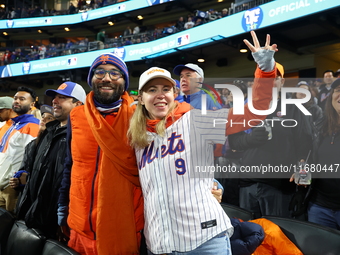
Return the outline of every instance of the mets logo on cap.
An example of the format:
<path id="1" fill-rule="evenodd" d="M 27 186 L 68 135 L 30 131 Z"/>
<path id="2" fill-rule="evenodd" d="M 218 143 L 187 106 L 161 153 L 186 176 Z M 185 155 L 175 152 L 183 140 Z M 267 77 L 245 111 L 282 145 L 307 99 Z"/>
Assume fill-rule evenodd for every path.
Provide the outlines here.
<path id="1" fill-rule="evenodd" d="M 110 57 L 109 55 L 104 55 L 100 56 L 100 57 L 99 61 L 102 62 L 103 66 L 104 65 L 108 64 L 105 62 L 108 61 Z"/>
<path id="2" fill-rule="evenodd" d="M 245 11 L 243 16 L 242 19 L 242 26 L 245 32 L 246 31 L 250 31 L 259 28 L 262 22 L 263 18 L 263 12 L 261 8 L 259 7 L 255 7 L 255 8 Z"/>
<path id="3" fill-rule="evenodd" d="M 67 84 L 65 83 L 64 83 L 60 85 L 57 90 L 63 90 L 67 88 Z"/>

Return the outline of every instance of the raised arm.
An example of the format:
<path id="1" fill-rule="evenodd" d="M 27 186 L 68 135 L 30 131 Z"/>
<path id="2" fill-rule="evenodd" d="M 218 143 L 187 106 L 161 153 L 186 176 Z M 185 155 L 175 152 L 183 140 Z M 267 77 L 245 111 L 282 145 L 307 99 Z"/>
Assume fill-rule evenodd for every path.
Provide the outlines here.
<path id="1" fill-rule="evenodd" d="M 272 89 L 274 84 L 274 80 L 276 76 L 276 67 L 274 57 L 275 52 L 278 51 L 276 44 L 270 45 L 270 35 L 267 35 L 266 40 L 265 46 L 261 47 L 255 32 L 251 30 L 251 34 L 253 41 L 253 45 L 247 40 L 245 38 L 244 42 L 248 47 L 252 53 L 254 59 L 257 64 L 257 68 L 255 74 L 254 84 L 252 88 L 252 97 L 253 105 L 256 110 L 265 110 L 269 109 L 269 106 L 272 99 Z M 239 132 L 245 130 L 249 128 L 248 121 L 251 120 L 260 119 L 262 120 L 266 118 L 266 115 L 258 115 L 251 112 L 249 108 L 248 104 L 246 104 L 244 110 L 244 115 L 236 115 L 232 112 L 235 110 L 231 108 L 228 116 L 227 131 L 226 130 L 227 135 Z M 259 121 L 257 122 L 251 122 L 250 124 L 253 126 L 257 125 Z"/>

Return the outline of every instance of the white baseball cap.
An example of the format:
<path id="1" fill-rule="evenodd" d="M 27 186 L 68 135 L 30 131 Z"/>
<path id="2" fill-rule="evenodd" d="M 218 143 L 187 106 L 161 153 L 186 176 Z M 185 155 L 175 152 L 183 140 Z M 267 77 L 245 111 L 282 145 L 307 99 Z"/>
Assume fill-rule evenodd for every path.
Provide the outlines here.
<path id="1" fill-rule="evenodd" d="M 185 68 L 187 68 L 196 72 L 202 77 L 203 80 L 204 78 L 204 73 L 202 69 L 203 68 L 201 68 L 197 65 L 195 64 L 189 63 L 185 65 L 178 65 L 174 68 L 173 73 L 179 76 L 180 76 L 181 71 Z"/>
<path id="2" fill-rule="evenodd" d="M 174 85 L 172 86 L 176 86 L 176 83 L 174 79 L 172 79 L 171 74 L 170 72 L 162 68 L 156 67 L 152 67 L 141 74 L 139 81 L 139 90 L 142 90 L 146 83 L 155 78 L 163 78 L 169 81 Z"/>

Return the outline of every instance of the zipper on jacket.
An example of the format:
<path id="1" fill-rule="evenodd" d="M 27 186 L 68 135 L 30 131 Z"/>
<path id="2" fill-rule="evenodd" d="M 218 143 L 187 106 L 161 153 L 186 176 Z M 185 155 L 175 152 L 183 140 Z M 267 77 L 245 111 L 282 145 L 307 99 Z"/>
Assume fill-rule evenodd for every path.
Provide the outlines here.
<path id="1" fill-rule="evenodd" d="M 89 220 L 90 228 L 94 235 L 94 240 L 96 240 L 96 233 L 93 229 L 92 214 L 93 207 L 94 203 L 94 199 L 95 185 L 96 178 L 98 171 L 98 166 L 100 154 L 100 147 L 98 146 L 96 161 L 96 167 L 92 182 L 91 193 L 91 200 L 89 216 Z"/>

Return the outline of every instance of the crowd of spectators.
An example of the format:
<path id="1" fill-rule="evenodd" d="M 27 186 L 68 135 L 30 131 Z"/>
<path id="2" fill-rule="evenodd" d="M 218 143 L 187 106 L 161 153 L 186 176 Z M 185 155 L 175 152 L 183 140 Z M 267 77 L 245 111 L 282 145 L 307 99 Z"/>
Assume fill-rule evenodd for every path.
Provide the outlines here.
<path id="1" fill-rule="evenodd" d="M 91 4 L 87 4 L 85 0 L 78 0 L 78 4 L 75 6 L 72 2 L 68 9 L 62 10 L 49 9 L 45 9 L 40 6 L 35 6 L 34 8 L 26 7 L 10 7 L 6 9 L 0 7 L 0 19 L 13 19 L 24 18 L 37 17 L 50 16 L 63 15 L 74 14 L 99 8 L 118 3 L 119 2 L 123 2 L 127 0 L 91 0 Z"/>
<path id="2" fill-rule="evenodd" d="M 132 28 L 129 26 L 118 36 L 111 37 L 107 34 L 104 33 L 105 40 L 96 40 L 90 41 L 87 37 L 79 41 L 74 40 L 74 41 L 69 40 L 65 43 L 60 43 L 56 44 L 52 43 L 48 45 L 41 45 L 22 47 L 17 47 L 11 53 L 9 58 L 7 53 L 3 57 L 1 64 L 5 64 L 22 62 L 67 55 L 102 49 L 119 47 L 147 42 L 159 39 L 166 36 L 204 24 L 227 16 L 242 10 L 242 9 L 229 8 L 224 8 L 220 11 L 210 9 L 206 11 L 198 10 L 193 13 L 189 13 L 186 17 L 180 16 L 177 21 L 170 22 L 168 26 L 164 27 L 147 28 L 143 26 L 139 27 L 138 25 Z M 76 13 L 87 8 L 98 8 L 103 7 L 109 4 L 113 4 L 117 2 L 116 0 L 92 0 L 91 4 L 87 6 L 86 1 L 78 1 L 78 5 L 74 6 L 71 2 L 68 12 L 70 14 Z M 38 13 L 40 9 L 40 15 L 47 12 L 37 7 L 32 13 Z"/>

